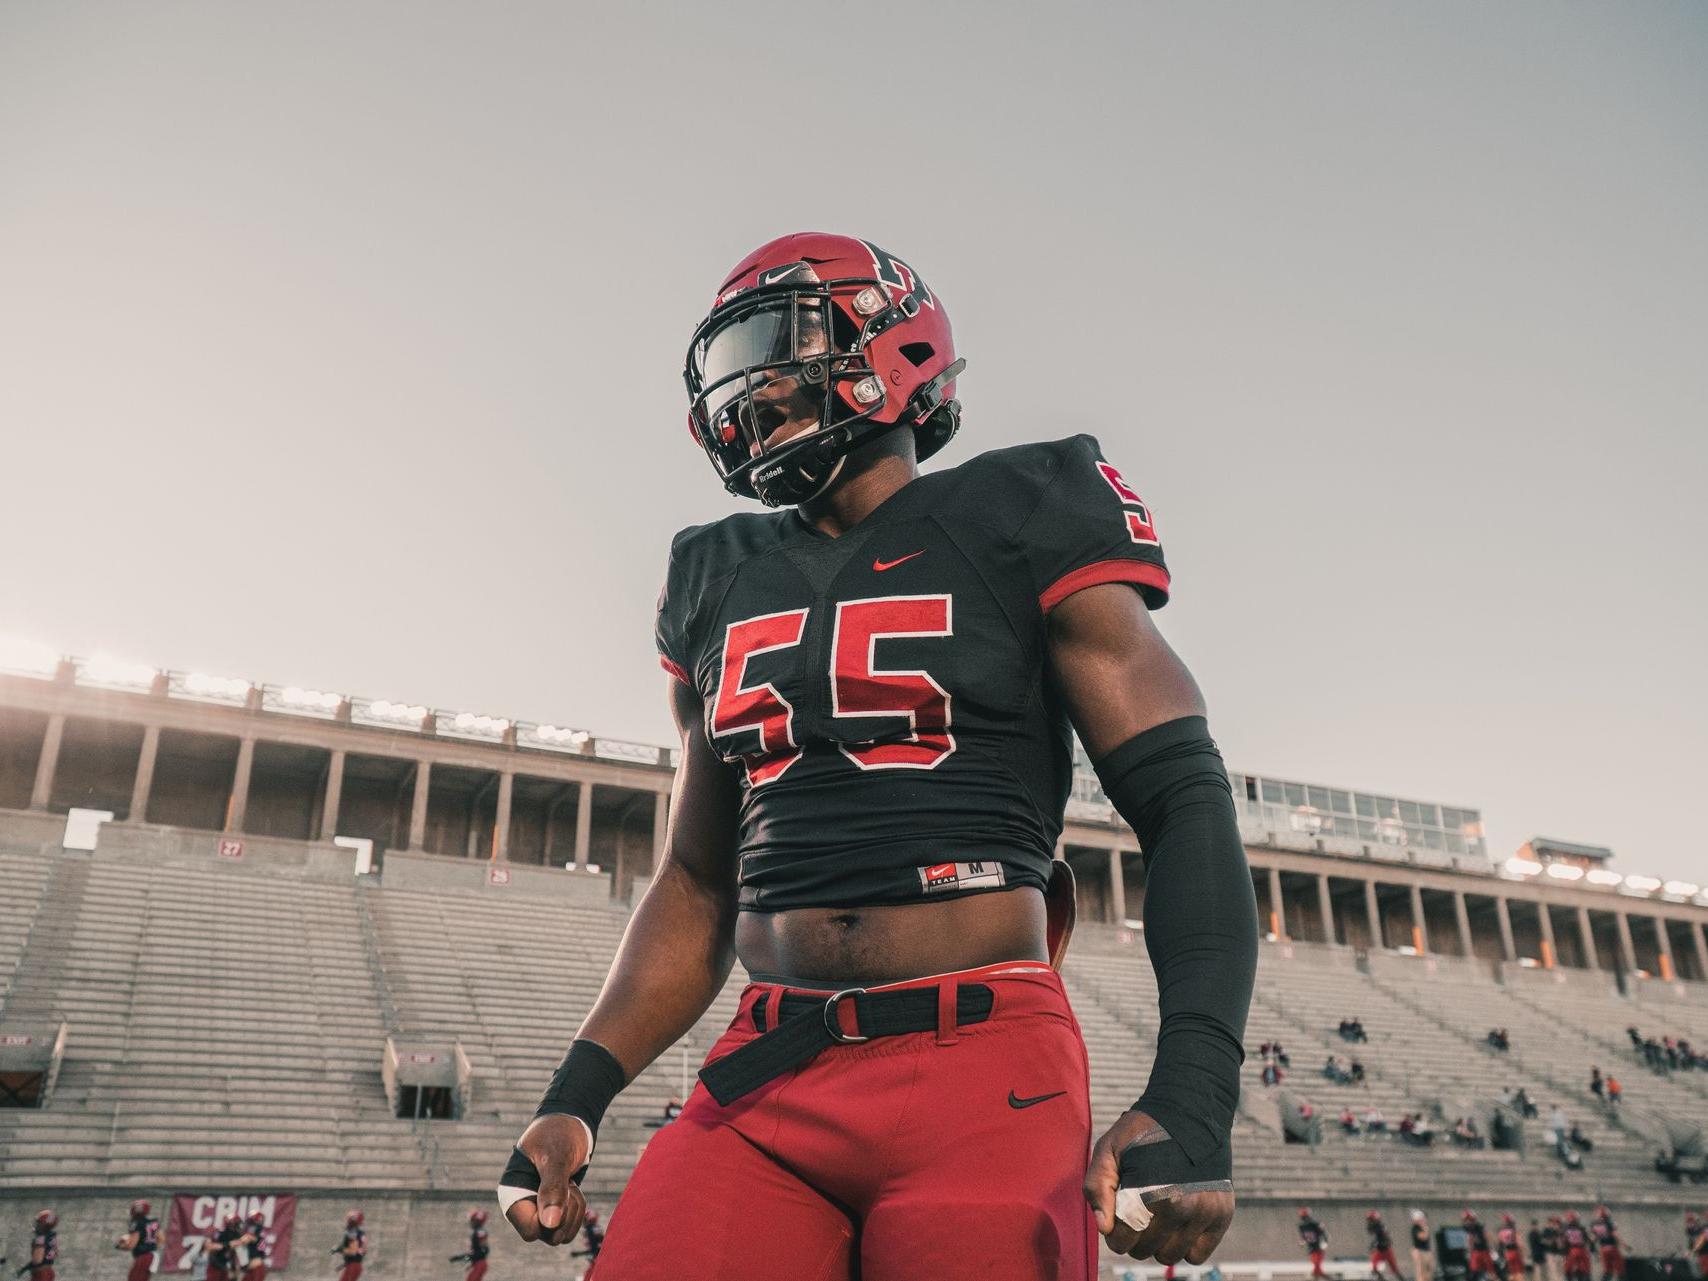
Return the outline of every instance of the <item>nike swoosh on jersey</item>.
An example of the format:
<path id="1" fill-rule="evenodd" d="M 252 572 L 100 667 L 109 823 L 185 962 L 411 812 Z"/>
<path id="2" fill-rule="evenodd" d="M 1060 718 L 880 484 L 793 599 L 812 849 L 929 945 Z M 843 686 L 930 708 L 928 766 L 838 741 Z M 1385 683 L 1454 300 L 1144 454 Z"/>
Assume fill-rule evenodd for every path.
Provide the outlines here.
<path id="1" fill-rule="evenodd" d="M 1065 1090 L 1027 1098 L 1020 1098 L 1011 1090 L 1008 1095 L 1009 1106 L 1016 1109 L 1023 1109 L 1067 1094 Z"/>
<path id="2" fill-rule="evenodd" d="M 875 558 L 872 567 L 875 572 L 883 572 L 916 557 L 924 554 L 925 548 L 888 562 Z"/>

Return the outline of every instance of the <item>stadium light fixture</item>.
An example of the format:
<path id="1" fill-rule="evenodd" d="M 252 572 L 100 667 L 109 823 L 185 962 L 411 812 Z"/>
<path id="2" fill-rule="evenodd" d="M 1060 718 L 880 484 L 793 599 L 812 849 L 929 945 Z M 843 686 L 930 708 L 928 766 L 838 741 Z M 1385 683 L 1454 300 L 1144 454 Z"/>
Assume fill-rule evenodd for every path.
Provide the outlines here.
<path id="1" fill-rule="evenodd" d="M 579 751 L 585 748 L 592 736 L 588 731 L 571 729 L 548 724 L 529 727 L 524 731 L 520 731 L 520 736 L 545 746 Z"/>
<path id="2" fill-rule="evenodd" d="M 334 712 L 342 701 L 342 696 L 333 693 L 293 686 L 289 686 L 277 691 L 280 703 L 290 708 L 316 712 Z"/>
<path id="3" fill-rule="evenodd" d="M 1701 888 L 1698 884 L 1677 880 L 1668 880 L 1663 887 L 1665 893 L 1685 897 L 1692 897 L 1700 893 Z"/>
<path id="4" fill-rule="evenodd" d="M 440 733 L 456 737 L 492 741 L 501 740 L 510 728 L 510 722 L 506 719 L 465 712 L 454 713 L 438 712 L 435 717 L 436 730 Z"/>
<path id="5" fill-rule="evenodd" d="M 44 679 L 53 679 L 58 669 L 60 656 L 54 648 L 43 643 L 8 637 L 0 637 L 0 670 L 12 674 Z"/>
<path id="6" fill-rule="evenodd" d="M 1559 863 L 1552 863 L 1546 866 L 1547 875 L 1553 878 L 1570 881 L 1580 880 L 1585 874 L 1585 869 L 1574 865 Z"/>
<path id="7" fill-rule="evenodd" d="M 1543 870 L 1543 864 L 1515 856 L 1506 860 L 1504 866 L 1506 871 L 1514 875 L 1531 876 L 1538 874 Z"/>
<path id="8" fill-rule="evenodd" d="M 151 666 L 118 659 L 104 655 L 98 655 L 78 663 L 77 683 L 113 688 L 146 690 L 152 687 L 158 671 Z"/>
<path id="9" fill-rule="evenodd" d="M 1626 875 L 1623 882 L 1627 888 L 1641 892 L 1651 892 L 1660 888 L 1662 883 L 1658 878 L 1642 875 Z"/>
<path id="10" fill-rule="evenodd" d="M 417 724 L 426 718 L 427 710 L 423 705 L 407 705 L 386 700 L 373 700 L 366 705 L 366 715 L 382 720 L 403 724 Z"/>
<path id="11" fill-rule="evenodd" d="M 1598 885 L 1610 886 L 1619 884 L 1625 879 L 1620 873 L 1604 868 L 1596 868 L 1588 871 L 1585 878 L 1590 883 Z"/>

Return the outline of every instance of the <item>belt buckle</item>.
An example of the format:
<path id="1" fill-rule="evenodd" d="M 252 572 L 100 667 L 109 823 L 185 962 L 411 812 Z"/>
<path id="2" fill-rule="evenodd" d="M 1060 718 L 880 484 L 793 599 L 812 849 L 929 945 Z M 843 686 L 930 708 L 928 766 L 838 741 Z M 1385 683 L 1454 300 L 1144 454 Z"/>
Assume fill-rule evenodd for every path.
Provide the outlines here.
<path id="1" fill-rule="evenodd" d="M 864 987 L 853 987 L 836 992 L 828 998 L 823 1009 L 823 1019 L 828 1032 L 837 1043 L 852 1044 L 864 1043 L 870 1040 L 870 1036 L 844 1034 L 840 1029 L 837 1017 L 837 1005 L 840 1000 L 867 993 Z"/>

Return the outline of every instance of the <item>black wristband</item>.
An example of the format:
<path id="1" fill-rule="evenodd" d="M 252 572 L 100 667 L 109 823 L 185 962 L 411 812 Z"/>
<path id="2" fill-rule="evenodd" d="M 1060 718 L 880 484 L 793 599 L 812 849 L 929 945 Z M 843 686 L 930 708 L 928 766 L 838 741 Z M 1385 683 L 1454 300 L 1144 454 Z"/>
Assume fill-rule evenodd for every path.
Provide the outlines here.
<path id="1" fill-rule="evenodd" d="M 1231 1180 L 1231 1147 L 1225 1142 L 1195 1161 L 1172 1137 L 1158 1142 L 1131 1145 L 1119 1154 L 1119 1188 L 1135 1188 L 1178 1185 L 1187 1186 Z"/>
<path id="2" fill-rule="evenodd" d="M 592 1040 L 578 1039 L 573 1042 L 556 1072 L 536 1111 L 535 1116 L 562 1115 L 574 1116 L 585 1122 L 596 1140 L 602 1117 L 611 1102 L 628 1082 L 622 1066 L 606 1048 Z"/>

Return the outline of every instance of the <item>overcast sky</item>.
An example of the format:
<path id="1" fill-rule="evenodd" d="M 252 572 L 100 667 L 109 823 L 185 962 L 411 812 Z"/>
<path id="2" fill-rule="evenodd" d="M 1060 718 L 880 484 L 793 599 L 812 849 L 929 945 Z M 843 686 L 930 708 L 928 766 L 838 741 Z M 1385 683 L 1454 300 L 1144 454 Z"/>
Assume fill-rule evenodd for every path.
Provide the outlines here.
<path id="1" fill-rule="evenodd" d="M 1154 507 L 1177 587 L 1159 622 L 1206 687 L 1213 729 L 1235 768 L 1482 808 L 1498 857 L 1535 833 L 1614 846 L 1622 869 L 1702 880 L 1708 871 L 1708 616 L 1701 551 L 1708 531 L 1708 7 L 1698 4 L 536 4 L 109 4 L 0 1 L 0 631 L 73 650 L 666 740 L 669 722 L 649 627 L 671 532 L 734 509 L 684 429 L 683 347 L 725 272 L 752 246 L 792 229 L 866 236 L 912 262 L 947 303 L 964 357 L 965 429 L 936 467 L 996 446 L 1089 430 Z"/>

